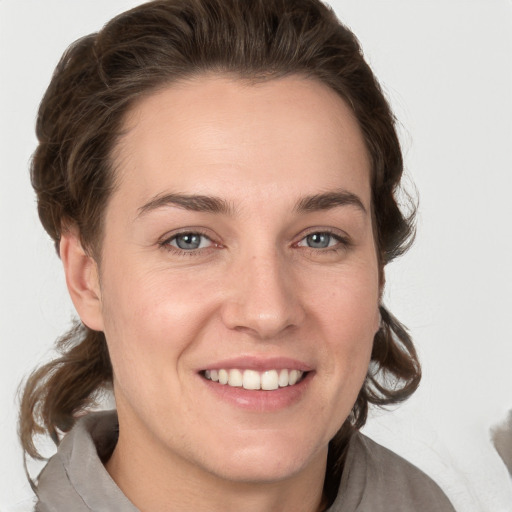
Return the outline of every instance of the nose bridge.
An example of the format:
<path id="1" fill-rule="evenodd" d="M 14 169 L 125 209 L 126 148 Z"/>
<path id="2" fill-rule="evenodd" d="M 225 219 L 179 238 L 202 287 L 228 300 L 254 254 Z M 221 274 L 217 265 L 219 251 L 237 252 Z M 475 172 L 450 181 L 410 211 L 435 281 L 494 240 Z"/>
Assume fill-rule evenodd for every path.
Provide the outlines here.
<path id="1" fill-rule="evenodd" d="M 267 246 L 266 248 L 260 246 L 256 250 L 248 251 L 234 262 L 231 271 L 229 290 L 223 313 L 225 323 L 229 328 L 247 331 L 259 338 L 269 338 L 277 335 L 288 327 L 297 326 L 302 320 L 303 312 L 299 299 L 297 285 L 293 277 L 292 270 L 276 247 Z"/>

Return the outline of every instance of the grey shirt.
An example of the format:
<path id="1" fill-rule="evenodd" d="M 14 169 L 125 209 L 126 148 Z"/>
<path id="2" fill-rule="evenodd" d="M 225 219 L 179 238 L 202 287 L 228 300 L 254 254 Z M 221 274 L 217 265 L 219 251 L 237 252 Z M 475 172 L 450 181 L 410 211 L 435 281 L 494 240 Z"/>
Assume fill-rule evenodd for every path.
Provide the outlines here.
<path id="1" fill-rule="evenodd" d="M 117 440 L 117 418 L 115 410 L 97 413 L 91 413 L 79 420 L 75 426 L 63 439 L 56 455 L 51 458 L 38 479 L 38 497 L 37 512 L 139 512 L 112 480 L 101 460 L 109 456 Z M 454 512 L 454 509 L 445 495 L 435 482 L 417 468 L 397 455 L 357 432 L 351 437 L 337 498 L 327 512 L 409 512 L 413 511 L 430 512 Z"/>

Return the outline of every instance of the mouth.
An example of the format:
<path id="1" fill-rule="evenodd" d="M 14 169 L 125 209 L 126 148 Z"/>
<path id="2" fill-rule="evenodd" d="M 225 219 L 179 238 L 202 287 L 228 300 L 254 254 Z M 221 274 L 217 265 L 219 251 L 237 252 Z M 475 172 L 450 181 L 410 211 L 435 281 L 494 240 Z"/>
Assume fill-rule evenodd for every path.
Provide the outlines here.
<path id="1" fill-rule="evenodd" d="M 259 371 L 251 369 L 224 369 L 211 369 L 203 370 L 200 374 L 206 379 L 227 387 L 240 388 L 247 390 L 256 390 L 273 391 L 281 388 L 292 387 L 298 384 L 306 377 L 309 372 L 295 369 L 271 369 L 263 371 Z"/>

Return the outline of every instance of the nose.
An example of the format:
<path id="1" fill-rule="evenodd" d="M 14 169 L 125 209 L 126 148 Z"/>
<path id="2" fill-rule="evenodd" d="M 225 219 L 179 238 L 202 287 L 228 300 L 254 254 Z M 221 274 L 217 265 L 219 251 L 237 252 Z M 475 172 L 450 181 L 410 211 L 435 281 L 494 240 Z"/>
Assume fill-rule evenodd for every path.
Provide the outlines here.
<path id="1" fill-rule="evenodd" d="M 229 284 L 222 310 L 222 318 L 224 325 L 230 329 L 244 332 L 258 339 L 269 339 L 276 338 L 285 331 L 298 327 L 304 320 L 305 312 L 300 300 L 299 285 L 288 265 L 280 259 L 278 254 L 263 254 L 250 256 L 233 264 L 230 269 Z"/>

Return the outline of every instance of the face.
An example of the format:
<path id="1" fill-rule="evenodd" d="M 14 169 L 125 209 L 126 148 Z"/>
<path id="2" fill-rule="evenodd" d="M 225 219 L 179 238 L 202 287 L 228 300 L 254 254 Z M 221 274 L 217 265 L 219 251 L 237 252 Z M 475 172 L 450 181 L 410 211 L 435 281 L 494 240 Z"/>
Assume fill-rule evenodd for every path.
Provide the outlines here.
<path id="1" fill-rule="evenodd" d="M 120 421 L 121 440 L 140 452 L 233 481 L 278 480 L 302 471 L 316 461 L 325 459 L 328 443 L 349 414 L 366 375 L 374 335 L 378 328 L 379 277 L 371 214 L 369 160 L 359 128 L 347 105 L 332 90 L 315 81 L 292 77 L 250 85 L 228 77 L 207 76 L 163 89 L 138 103 L 126 120 L 126 131 L 114 154 L 118 185 L 107 207 L 99 278 L 100 306 L 94 323 L 105 332 L 114 370 L 114 386 Z"/>

